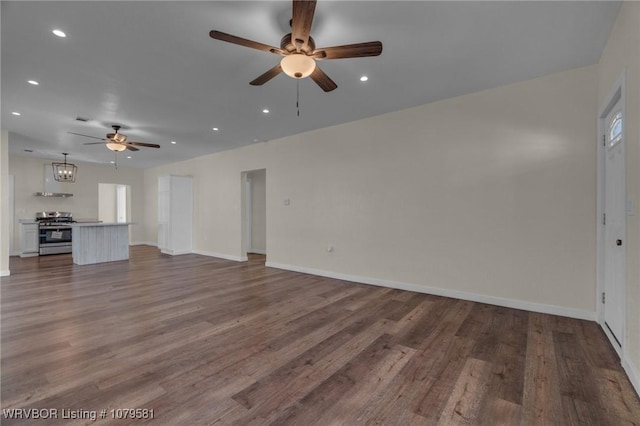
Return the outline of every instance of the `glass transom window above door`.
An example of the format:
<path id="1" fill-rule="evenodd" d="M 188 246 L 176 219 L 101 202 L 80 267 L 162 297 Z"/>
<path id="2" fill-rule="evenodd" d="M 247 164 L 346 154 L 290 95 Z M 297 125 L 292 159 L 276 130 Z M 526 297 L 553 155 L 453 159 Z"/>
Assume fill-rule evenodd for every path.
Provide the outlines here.
<path id="1" fill-rule="evenodd" d="M 612 116 L 608 124 L 607 141 L 607 146 L 610 150 L 622 140 L 623 126 L 623 121 L 622 112 L 620 111 L 612 115 Z"/>

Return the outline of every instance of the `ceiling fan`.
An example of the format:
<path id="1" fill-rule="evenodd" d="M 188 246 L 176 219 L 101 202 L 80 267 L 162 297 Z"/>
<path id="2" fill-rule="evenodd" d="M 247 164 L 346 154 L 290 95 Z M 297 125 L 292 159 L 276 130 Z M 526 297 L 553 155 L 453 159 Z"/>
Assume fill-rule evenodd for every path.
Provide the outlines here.
<path id="1" fill-rule="evenodd" d="M 160 148 L 160 145 L 140 142 L 127 141 L 127 136 L 119 132 L 121 126 L 117 125 L 111 125 L 115 133 L 107 133 L 106 138 L 102 138 L 71 132 L 67 133 L 95 139 L 98 139 L 105 142 L 86 143 L 83 145 L 94 145 L 106 143 L 108 149 L 119 152 L 127 149 L 131 151 L 136 151 L 140 150 L 136 146 L 155 148 Z"/>
<path id="2" fill-rule="evenodd" d="M 316 1 L 305 1 L 293 0 L 293 10 L 291 22 L 291 32 L 282 37 L 279 48 L 214 30 L 209 33 L 211 38 L 283 56 L 281 62 L 249 83 L 253 85 L 262 85 L 282 72 L 293 78 L 298 79 L 309 77 L 326 92 L 336 89 L 337 85 L 316 65 L 316 60 L 322 60 L 374 56 L 380 55 L 382 51 L 382 42 L 376 41 L 321 48 L 316 48 L 314 39 L 310 36 L 310 32 L 315 11 Z"/>

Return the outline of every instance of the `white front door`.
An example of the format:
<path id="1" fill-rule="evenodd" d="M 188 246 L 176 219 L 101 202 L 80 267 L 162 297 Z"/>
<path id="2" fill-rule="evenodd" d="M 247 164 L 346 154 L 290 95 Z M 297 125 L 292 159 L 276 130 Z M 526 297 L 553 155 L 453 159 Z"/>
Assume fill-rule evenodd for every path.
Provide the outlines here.
<path id="1" fill-rule="evenodd" d="M 626 259 L 625 236 L 626 230 L 625 147 L 625 142 L 623 137 L 624 119 L 620 100 L 612 108 L 605 120 L 604 149 L 605 153 L 604 218 L 604 255 L 605 259 L 604 288 L 604 316 L 605 326 L 613 338 L 613 343 L 621 349 L 624 335 L 626 290 Z"/>

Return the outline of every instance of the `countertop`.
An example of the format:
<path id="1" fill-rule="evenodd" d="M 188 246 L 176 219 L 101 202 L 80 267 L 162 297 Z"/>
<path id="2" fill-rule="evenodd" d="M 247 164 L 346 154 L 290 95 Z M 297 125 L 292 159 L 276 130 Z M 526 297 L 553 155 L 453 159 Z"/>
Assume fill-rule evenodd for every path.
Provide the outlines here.
<path id="1" fill-rule="evenodd" d="M 101 223 L 103 222 L 96 219 L 77 219 L 79 220 L 75 220 L 72 224 L 79 223 L 79 224 L 84 223 L 89 223 L 94 224 Z M 33 219 L 20 219 L 17 221 L 21 224 L 36 224 L 39 222 Z M 63 224 L 65 223 L 60 223 Z"/>
<path id="2" fill-rule="evenodd" d="M 116 226 L 122 226 L 131 225 L 134 224 L 130 222 L 122 223 L 114 223 L 92 222 L 76 223 L 78 222 L 70 224 L 73 227 L 95 227 Z"/>

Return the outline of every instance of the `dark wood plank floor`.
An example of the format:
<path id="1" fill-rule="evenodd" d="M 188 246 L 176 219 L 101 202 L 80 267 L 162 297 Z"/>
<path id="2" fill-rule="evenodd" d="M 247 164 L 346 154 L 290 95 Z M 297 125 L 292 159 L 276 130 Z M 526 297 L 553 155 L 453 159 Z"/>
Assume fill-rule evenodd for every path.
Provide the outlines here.
<path id="1" fill-rule="evenodd" d="M 127 408 L 153 408 L 155 418 L 150 423 L 168 425 L 229 424 L 246 425 L 426 425 L 431 424 L 546 425 L 640 425 L 640 403 L 603 334 L 595 323 L 335 280 L 265 267 L 263 256 L 252 256 L 249 262 L 239 263 L 196 255 L 166 256 L 150 246 L 132 247 L 130 261 L 75 267 L 68 255 L 11 260 L 12 275 L 1 280 L 1 326 L 2 408 L 47 408 L 76 411 Z M 2 424 L 144 424 L 144 420 L 111 420 L 110 413 L 101 421 L 63 419 L 42 421 L 2 419 Z"/>

